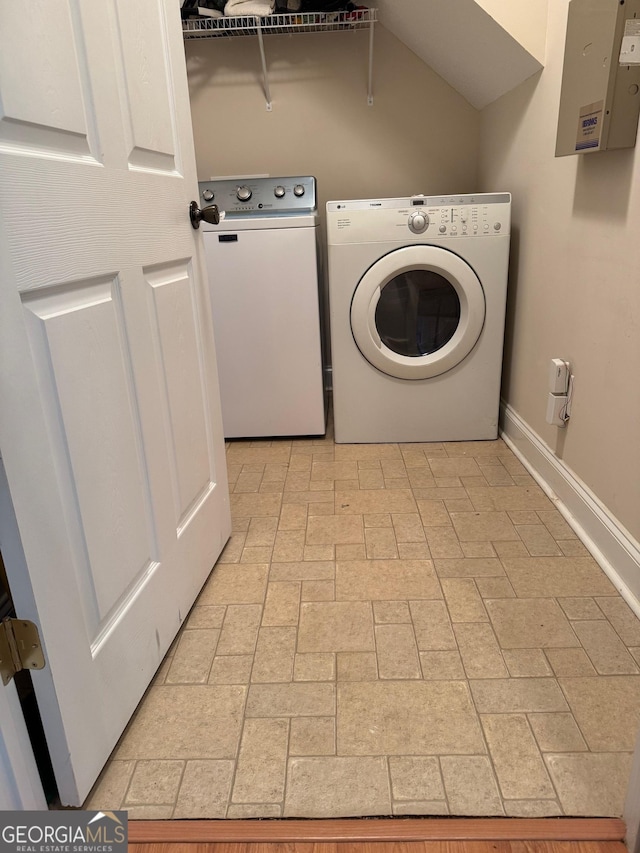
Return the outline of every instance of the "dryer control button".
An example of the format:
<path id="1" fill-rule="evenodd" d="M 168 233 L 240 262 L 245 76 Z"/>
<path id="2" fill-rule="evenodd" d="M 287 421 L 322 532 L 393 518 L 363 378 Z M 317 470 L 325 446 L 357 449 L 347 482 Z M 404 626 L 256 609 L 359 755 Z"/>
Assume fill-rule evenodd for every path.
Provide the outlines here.
<path id="1" fill-rule="evenodd" d="M 250 200 L 252 196 L 252 192 L 250 188 L 246 186 L 238 186 L 236 192 L 237 199 L 241 201 L 246 201 Z"/>
<path id="2" fill-rule="evenodd" d="M 408 226 L 411 231 L 418 234 L 423 233 L 427 228 L 429 224 L 429 218 L 427 214 L 423 212 L 413 212 L 408 219 Z"/>
<path id="3" fill-rule="evenodd" d="M 210 201 L 214 199 L 214 193 L 209 189 L 205 189 L 202 194 L 203 199 L 206 201 Z"/>
<path id="4" fill-rule="evenodd" d="M 302 197 L 305 193 L 305 189 L 303 185 L 302 184 L 298 184 L 294 186 L 294 195 L 297 197 Z"/>
<path id="5" fill-rule="evenodd" d="M 447 230 L 445 225 L 441 225 L 439 228 L 440 233 L 446 233 L 446 229 Z"/>
<path id="6" fill-rule="evenodd" d="M 279 198 L 283 198 L 285 195 L 285 189 L 286 188 L 281 185 L 279 185 L 274 188 L 274 193 L 275 197 Z"/>
<path id="7" fill-rule="evenodd" d="M 494 222 L 494 230 L 496 231 L 500 231 L 501 227 L 501 223 L 500 222 L 496 222 L 495 224 Z"/>

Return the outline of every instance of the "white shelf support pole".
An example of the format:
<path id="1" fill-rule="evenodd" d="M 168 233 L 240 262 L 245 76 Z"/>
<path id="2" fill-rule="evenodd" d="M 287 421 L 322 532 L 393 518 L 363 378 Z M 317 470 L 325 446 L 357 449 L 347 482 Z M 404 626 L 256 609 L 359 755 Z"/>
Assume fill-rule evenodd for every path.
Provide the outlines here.
<path id="1" fill-rule="evenodd" d="M 266 111 L 272 111 L 272 105 L 269 85 L 267 68 L 262 29 L 260 18 L 256 18 L 256 26 L 260 51 L 263 76 L 263 80 L 264 92 L 266 100 Z"/>
<path id="2" fill-rule="evenodd" d="M 369 106 L 373 106 L 373 59 L 374 37 L 374 16 L 372 16 L 369 29 L 369 59 L 368 82 L 368 95 L 367 102 Z"/>

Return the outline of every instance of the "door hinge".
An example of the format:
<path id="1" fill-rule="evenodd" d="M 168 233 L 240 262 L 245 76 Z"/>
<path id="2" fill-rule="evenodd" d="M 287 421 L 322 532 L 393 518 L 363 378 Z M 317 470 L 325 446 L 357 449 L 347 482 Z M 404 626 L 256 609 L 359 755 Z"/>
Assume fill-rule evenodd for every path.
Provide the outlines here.
<path id="1" fill-rule="evenodd" d="M 7 685 L 16 673 L 24 669 L 44 669 L 45 662 L 38 630 L 34 622 L 13 618 L 6 618 L 0 624 L 0 674 L 3 685 Z"/>

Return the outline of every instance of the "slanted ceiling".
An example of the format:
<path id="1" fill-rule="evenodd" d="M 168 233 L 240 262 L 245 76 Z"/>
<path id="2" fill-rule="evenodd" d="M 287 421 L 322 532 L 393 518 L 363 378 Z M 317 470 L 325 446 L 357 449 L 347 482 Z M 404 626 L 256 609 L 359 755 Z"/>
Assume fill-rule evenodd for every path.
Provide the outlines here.
<path id="1" fill-rule="evenodd" d="M 452 0 L 376 0 L 380 22 L 479 110 L 517 86 L 541 69 L 544 52 L 544 30 L 546 26 L 546 0 Z M 514 6 L 522 9 L 521 19 L 514 13 Z"/>

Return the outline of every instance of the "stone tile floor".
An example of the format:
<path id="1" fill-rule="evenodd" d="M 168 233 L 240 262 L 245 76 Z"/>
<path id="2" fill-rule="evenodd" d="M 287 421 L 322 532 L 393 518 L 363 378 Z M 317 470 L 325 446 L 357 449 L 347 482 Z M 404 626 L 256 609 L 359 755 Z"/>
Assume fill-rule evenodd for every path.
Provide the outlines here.
<path id="1" fill-rule="evenodd" d="M 378 815 L 621 815 L 640 713 L 640 623 L 551 502 L 502 441 L 441 444 L 337 445 L 327 439 L 232 442 L 228 448 L 234 533 L 181 632 L 86 804 L 89 808 L 128 809 L 131 818 L 328 817 Z"/>

